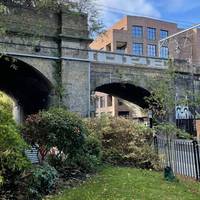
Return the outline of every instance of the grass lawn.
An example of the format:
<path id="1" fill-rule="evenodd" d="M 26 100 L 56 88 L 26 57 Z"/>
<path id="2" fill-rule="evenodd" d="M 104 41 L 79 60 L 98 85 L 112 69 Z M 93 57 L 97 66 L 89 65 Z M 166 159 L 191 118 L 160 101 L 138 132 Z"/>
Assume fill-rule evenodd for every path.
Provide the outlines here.
<path id="1" fill-rule="evenodd" d="M 62 195 L 53 197 L 52 200 L 200 200 L 200 184 L 192 180 L 179 180 L 179 182 L 171 183 L 163 180 L 163 174 L 155 172 L 137 169 L 116 167 L 107 167 L 100 173 L 96 176 L 92 178 L 82 185 L 72 189 L 68 189 L 64 191 Z"/>

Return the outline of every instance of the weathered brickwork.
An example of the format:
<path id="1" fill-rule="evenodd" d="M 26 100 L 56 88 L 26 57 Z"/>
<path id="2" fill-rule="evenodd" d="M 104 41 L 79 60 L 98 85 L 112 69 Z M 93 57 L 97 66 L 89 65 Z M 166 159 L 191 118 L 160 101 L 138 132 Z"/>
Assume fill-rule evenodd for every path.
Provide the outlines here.
<path id="1" fill-rule="evenodd" d="M 163 74 L 163 70 L 155 66 L 150 67 L 138 64 L 132 65 L 108 63 L 89 60 L 88 50 L 87 52 L 89 41 L 88 37 L 87 16 L 78 14 L 62 12 L 56 13 L 51 12 L 37 13 L 25 10 L 20 10 L 20 12 L 14 11 L 6 20 L 10 23 L 14 21 L 16 26 L 10 26 L 11 28 L 4 37 L 0 38 L 0 49 L 9 56 L 22 61 L 35 70 L 40 72 L 41 75 L 50 82 L 53 87 L 50 96 L 51 102 L 58 103 L 56 87 L 58 87 L 58 78 L 60 78 L 60 89 L 62 97 L 61 99 L 64 105 L 68 107 L 71 111 L 76 112 L 84 116 L 89 116 L 91 110 L 90 99 L 90 95 L 96 88 L 106 84 L 115 83 L 129 83 L 140 87 L 149 90 L 149 86 L 146 77 L 151 78 Z M 177 85 L 177 92 L 185 90 L 191 90 L 193 82 L 190 74 L 195 73 L 195 91 L 200 91 L 200 86 L 199 82 L 200 74 L 199 68 L 192 68 L 184 63 L 176 63 L 178 71 L 182 73 L 180 80 Z"/>

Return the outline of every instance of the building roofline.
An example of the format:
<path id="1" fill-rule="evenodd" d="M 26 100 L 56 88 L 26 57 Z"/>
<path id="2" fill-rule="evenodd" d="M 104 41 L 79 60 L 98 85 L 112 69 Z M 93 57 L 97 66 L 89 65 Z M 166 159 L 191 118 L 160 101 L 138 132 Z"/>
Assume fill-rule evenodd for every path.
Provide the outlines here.
<path id="1" fill-rule="evenodd" d="M 175 25 L 178 29 L 178 24 L 173 22 L 163 20 L 156 18 L 143 16 L 131 15 L 127 15 L 125 16 L 113 24 L 109 27 L 107 28 L 105 32 L 111 31 L 111 30 L 115 29 L 115 26 L 119 23 L 125 20 L 128 20 L 128 18 L 137 18 L 148 20 L 152 20 L 163 23 Z"/>
<path id="2" fill-rule="evenodd" d="M 128 15 L 125 17 L 130 18 L 128 17 L 133 18 L 141 18 L 147 20 L 152 20 L 163 23 L 172 24 L 177 26 L 178 24 L 177 23 L 164 20 L 157 18 L 143 16 L 135 15 Z"/>
<path id="3" fill-rule="evenodd" d="M 108 27 L 106 31 L 112 30 L 116 28 L 113 28 L 119 23 L 125 20 L 127 20 L 128 16 L 124 16 L 124 17 L 114 23 L 110 26 Z"/>

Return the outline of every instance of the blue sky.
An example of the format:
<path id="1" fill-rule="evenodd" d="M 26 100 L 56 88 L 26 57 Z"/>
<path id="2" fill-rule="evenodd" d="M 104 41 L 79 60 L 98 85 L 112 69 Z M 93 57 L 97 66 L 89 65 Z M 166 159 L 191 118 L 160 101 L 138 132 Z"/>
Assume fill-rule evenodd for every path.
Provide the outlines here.
<path id="1" fill-rule="evenodd" d="M 107 27 L 111 26 L 112 24 L 120 19 L 124 16 L 128 14 L 129 15 L 134 15 L 145 16 L 154 18 L 168 21 L 175 22 L 181 27 L 185 28 L 190 26 L 194 24 L 200 23 L 200 0 L 97 0 L 97 4 L 100 9 L 101 7 L 101 16 L 104 22 Z"/>

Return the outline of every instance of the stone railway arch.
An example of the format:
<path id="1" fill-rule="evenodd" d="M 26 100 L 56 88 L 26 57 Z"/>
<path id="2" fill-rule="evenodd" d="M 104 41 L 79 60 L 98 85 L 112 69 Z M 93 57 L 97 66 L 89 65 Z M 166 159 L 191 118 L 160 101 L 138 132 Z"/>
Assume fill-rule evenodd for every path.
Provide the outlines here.
<path id="1" fill-rule="evenodd" d="M 140 107 L 144 109 L 148 108 L 148 105 L 145 100 L 145 97 L 148 97 L 150 94 L 150 92 L 142 87 L 134 85 L 135 84 L 120 82 L 114 82 L 112 83 L 106 84 L 96 87 L 95 91 L 106 93 L 111 95 L 125 100 L 135 104 Z"/>
<path id="2" fill-rule="evenodd" d="M 5 56 L 0 57 L 0 90 L 13 98 L 17 105 L 21 106 L 25 116 L 31 114 L 36 113 L 40 110 L 48 107 L 51 93 L 53 88 L 52 84 L 43 74 L 34 67 L 18 59 L 11 57 Z"/>

